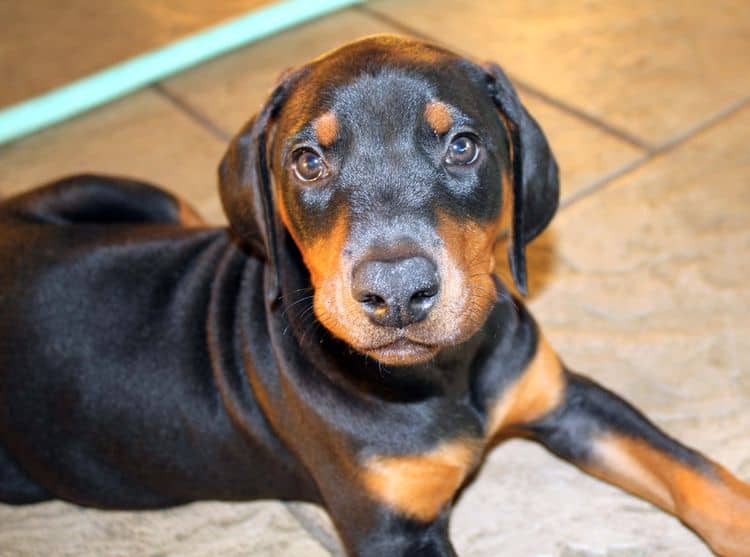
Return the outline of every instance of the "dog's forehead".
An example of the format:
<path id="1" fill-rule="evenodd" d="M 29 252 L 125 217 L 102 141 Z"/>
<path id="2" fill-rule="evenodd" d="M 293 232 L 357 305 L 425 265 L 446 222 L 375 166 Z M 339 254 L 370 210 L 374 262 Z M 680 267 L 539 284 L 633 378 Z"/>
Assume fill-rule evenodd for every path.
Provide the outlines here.
<path id="1" fill-rule="evenodd" d="M 286 132 L 293 134 L 327 112 L 333 112 L 342 119 L 342 123 L 366 123 L 373 119 L 401 117 L 401 124 L 417 114 L 423 114 L 427 104 L 432 101 L 439 101 L 472 119 L 481 120 L 485 111 L 492 109 L 489 97 L 484 94 L 484 84 L 479 68 L 463 58 L 428 44 L 392 37 L 378 37 L 356 43 L 330 53 L 312 62 L 293 90 L 282 112 L 282 120 L 286 120 Z"/>

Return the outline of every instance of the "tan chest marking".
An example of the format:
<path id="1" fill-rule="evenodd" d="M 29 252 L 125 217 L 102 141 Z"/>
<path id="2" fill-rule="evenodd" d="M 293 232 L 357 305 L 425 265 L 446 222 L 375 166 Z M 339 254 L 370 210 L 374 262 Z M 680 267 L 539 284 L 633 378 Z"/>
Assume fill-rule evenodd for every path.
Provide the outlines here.
<path id="1" fill-rule="evenodd" d="M 481 441 L 472 439 L 461 439 L 443 443 L 431 451 L 422 454 L 401 456 L 378 456 L 368 459 L 363 467 L 362 476 L 363 482 L 370 495 L 407 516 L 426 522 L 433 520 L 445 505 L 450 502 L 480 457 L 482 446 Z"/>
<path id="2" fill-rule="evenodd" d="M 536 352 L 521 376 L 503 392 L 490 411 L 487 432 L 488 438 L 496 435 L 506 428 L 538 419 L 559 405 L 564 398 L 565 380 L 562 367 L 559 359 L 544 337 L 540 333 Z"/>

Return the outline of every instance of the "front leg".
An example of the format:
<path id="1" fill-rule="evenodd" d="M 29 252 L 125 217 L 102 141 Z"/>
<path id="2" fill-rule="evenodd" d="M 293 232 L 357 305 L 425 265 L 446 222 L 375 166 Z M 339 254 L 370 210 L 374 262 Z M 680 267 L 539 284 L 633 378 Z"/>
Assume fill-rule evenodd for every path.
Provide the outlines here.
<path id="1" fill-rule="evenodd" d="M 445 507 L 439 515 L 429 519 L 421 519 L 408 515 L 389 504 L 378 501 L 376 496 L 365 487 L 350 485 L 346 482 L 337 481 L 326 498 L 326 508 L 339 533 L 349 557 L 458 557 L 448 537 L 448 525 L 450 513 L 449 505 Z"/>
<path id="2" fill-rule="evenodd" d="M 750 557 L 750 485 L 742 482 L 721 466 L 665 434 L 629 403 L 587 378 L 566 370 L 539 334 L 535 353 L 525 371 L 494 406 L 491 423 L 495 435 L 523 434 L 539 441 L 555 454 L 573 463 L 584 471 L 649 501 L 677 517 L 704 539 L 716 554 L 722 557 Z"/>

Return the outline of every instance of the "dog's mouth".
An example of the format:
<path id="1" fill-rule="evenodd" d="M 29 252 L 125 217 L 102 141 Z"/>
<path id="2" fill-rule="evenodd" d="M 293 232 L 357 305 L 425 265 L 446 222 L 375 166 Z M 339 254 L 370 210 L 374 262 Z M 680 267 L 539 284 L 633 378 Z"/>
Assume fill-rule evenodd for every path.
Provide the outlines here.
<path id="1" fill-rule="evenodd" d="M 441 348 L 439 346 L 426 344 L 412 340 L 403 335 L 392 341 L 372 347 L 361 349 L 365 354 L 387 365 L 412 365 L 426 362 L 433 358 Z"/>

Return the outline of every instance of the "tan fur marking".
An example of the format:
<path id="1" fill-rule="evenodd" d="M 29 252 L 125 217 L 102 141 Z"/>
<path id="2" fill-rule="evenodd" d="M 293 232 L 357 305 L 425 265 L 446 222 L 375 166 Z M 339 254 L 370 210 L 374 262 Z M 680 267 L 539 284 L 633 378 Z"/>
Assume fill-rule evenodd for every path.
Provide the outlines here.
<path id="1" fill-rule="evenodd" d="M 675 513 L 674 503 L 668 487 L 662 483 L 656 474 L 659 466 L 665 465 L 664 456 L 656 454 L 646 446 L 641 447 L 641 442 L 613 436 L 607 436 L 595 442 L 594 453 L 597 464 L 584 466 L 585 470 L 590 474 L 614 484 L 640 497 L 648 500 L 664 510 Z"/>
<path id="2" fill-rule="evenodd" d="M 473 332 L 484 320 L 495 301 L 495 288 L 491 274 L 495 267 L 494 246 L 499 231 L 500 219 L 484 225 L 468 220 L 459 220 L 443 212 L 438 212 L 437 232 L 444 244 L 449 261 L 443 265 L 442 296 L 465 300 L 467 318 L 454 325 L 457 338 L 465 338 L 469 332 Z M 432 319 L 448 323 L 455 323 L 455 308 L 443 305 L 433 312 Z"/>
<path id="3" fill-rule="evenodd" d="M 305 263 L 311 274 L 311 282 L 315 288 L 321 288 L 324 277 L 338 274 L 341 264 L 342 252 L 348 236 L 348 221 L 342 212 L 336 219 L 331 229 L 324 234 L 312 244 L 303 248 L 302 252 Z"/>
<path id="4" fill-rule="evenodd" d="M 303 243 L 292 224 L 285 205 L 283 201 L 277 203 L 281 220 L 299 248 L 306 266 L 310 273 L 312 285 L 317 289 L 325 286 L 325 277 L 334 276 L 340 273 L 342 253 L 348 234 L 348 221 L 345 212 L 341 212 L 336 218 L 330 230 L 323 234 L 311 244 Z"/>
<path id="5" fill-rule="evenodd" d="M 471 439 L 462 439 L 440 444 L 436 449 L 424 454 L 400 456 L 378 456 L 371 458 L 365 463 L 362 478 L 367 491 L 378 500 L 383 502 L 407 516 L 426 522 L 433 520 L 447 503 L 451 501 L 473 467 L 481 453 L 481 443 Z"/>
<path id="6" fill-rule="evenodd" d="M 595 463 L 582 467 L 589 473 L 649 501 L 680 518 L 709 544 L 715 552 L 723 557 L 750 557 L 750 486 L 740 481 L 718 464 L 712 463 L 717 478 L 705 476 L 657 450 L 642 441 L 612 434 L 603 437 L 595 443 Z"/>
<path id="7" fill-rule="evenodd" d="M 179 212 L 179 220 L 182 225 L 188 227 L 198 227 L 203 225 L 206 223 L 196 210 L 183 200 L 178 200 Z"/>
<path id="8" fill-rule="evenodd" d="M 338 133 L 338 121 L 336 115 L 332 112 L 328 111 L 314 121 L 313 125 L 319 144 L 324 147 L 329 147 L 335 143 Z"/>
<path id="9" fill-rule="evenodd" d="M 432 129 L 439 135 L 448 131 L 451 127 L 453 123 L 453 118 L 447 105 L 439 101 L 431 101 L 426 106 L 424 114 L 425 119 Z"/>
<path id="10" fill-rule="evenodd" d="M 501 433 L 503 429 L 534 420 L 541 417 L 559 405 L 564 397 L 565 381 L 561 364 L 557 356 L 544 337 L 540 333 L 536 352 L 523 373 L 514 384 L 507 388 L 491 410 L 488 425 L 488 436 L 494 436 Z"/>
<path id="11" fill-rule="evenodd" d="M 449 254 L 462 270 L 471 275 L 480 270 L 487 271 L 492 265 L 494 258 L 493 247 L 499 228 L 499 222 L 494 222 L 487 226 L 482 226 L 472 221 L 463 221 L 457 220 L 444 213 L 438 213 L 438 233 L 444 243 Z"/>

